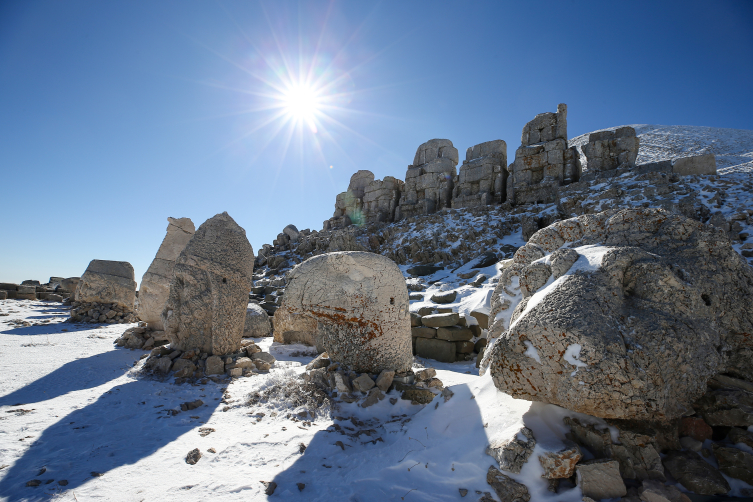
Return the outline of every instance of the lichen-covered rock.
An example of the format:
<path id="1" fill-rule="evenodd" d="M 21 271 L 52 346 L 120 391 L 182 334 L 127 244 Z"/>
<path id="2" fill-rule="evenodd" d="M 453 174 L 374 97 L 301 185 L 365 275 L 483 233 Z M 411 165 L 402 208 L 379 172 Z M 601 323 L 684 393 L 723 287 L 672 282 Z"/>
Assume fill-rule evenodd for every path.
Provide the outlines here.
<path id="1" fill-rule="evenodd" d="M 172 279 L 174 265 L 176 260 L 195 232 L 194 223 L 188 218 L 177 218 L 167 217 L 168 223 L 167 232 L 153 261 L 142 278 L 139 290 L 139 302 L 138 313 L 141 320 L 147 322 L 150 328 L 157 330 L 163 330 L 163 325 L 160 317 L 169 296 L 170 283 Z"/>
<path id="2" fill-rule="evenodd" d="M 129 262 L 101 260 L 92 260 L 77 285 L 74 297 L 75 301 L 86 303 L 116 304 L 133 312 L 135 299 L 136 283 L 134 279 L 134 271 L 132 266 Z"/>
<path id="3" fill-rule="evenodd" d="M 185 351 L 195 349 L 209 354 L 224 355 L 238 351 L 243 333 L 249 292 L 254 283 L 252 279 L 254 258 L 253 251 L 244 231 L 226 212 L 211 218 L 201 225 L 176 261 L 167 304 L 162 313 L 162 321 L 173 348 Z"/>
<path id="4" fill-rule="evenodd" d="M 338 252 L 313 257 L 292 270 L 280 310 L 284 310 L 289 317 L 300 316 L 317 322 L 318 343 L 329 355 L 331 360 L 345 364 L 353 370 L 359 372 L 378 373 L 385 369 L 399 371 L 410 370 L 412 357 L 408 294 L 403 276 L 396 264 L 383 256 L 364 252 Z M 276 312 L 275 319 L 276 339 L 278 330 Z"/>
<path id="5" fill-rule="evenodd" d="M 485 352 L 484 367 L 488 367 L 497 387 L 513 397 L 556 404 L 575 411 L 606 418 L 667 420 L 687 414 L 693 403 L 705 393 L 707 381 L 719 372 L 732 373 L 738 351 L 750 350 L 753 339 L 753 270 L 733 248 L 723 231 L 662 209 L 630 209 L 583 216 L 555 223 L 533 235 L 527 244 L 516 252 L 512 265 L 504 270 L 492 299 L 491 319 L 496 319 L 489 332 L 494 340 Z M 541 266 L 553 263 L 563 245 L 578 253 L 578 259 L 566 270 L 558 265 L 559 278 L 549 277 L 542 285 Z M 564 253 L 560 265 L 573 261 Z"/>
<path id="6" fill-rule="evenodd" d="M 249 303 L 246 310 L 246 315 L 243 334 L 244 337 L 265 337 L 270 336 L 272 330 L 269 316 L 265 310 L 257 304 L 253 303 Z"/>
<path id="7" fill-rule="evenodd" d="M 486 450 L 487 455 L 491 456 L 498 461 L 500 469 L 506 470 L 516 474 L 520 473 L 523 466 L 528 460 L 536 444 L 536 441 L 531 430 L 527 427 L 522 427 L 514 436 L 499 440 L 492 441 Z"/>

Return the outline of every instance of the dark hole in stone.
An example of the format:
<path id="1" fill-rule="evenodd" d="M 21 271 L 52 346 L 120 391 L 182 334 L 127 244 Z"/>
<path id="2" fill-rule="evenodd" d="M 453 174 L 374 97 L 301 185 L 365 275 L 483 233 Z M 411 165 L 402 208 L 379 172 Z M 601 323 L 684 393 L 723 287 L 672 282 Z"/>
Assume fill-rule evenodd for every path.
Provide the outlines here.
<path id="1" fill-rule="evenodd" d="M 394 298 L 390 298 L 390 304 L 393 305 L 394 305 L 395 301 L 394 303 Z"/>
<path id="2" fill-rule="evenodd" d="M 222 281 L 223 283 L 227 283 L 227 279 L 225 278 L 223 278 Z"/>
<path id="3" fill-rule="evenodd" d="M 711 305 L 711 301 L 708 295 L 706 294 L 702 294 L 701 296 L 704 302 L 707 306 L 709 306 Z"/>

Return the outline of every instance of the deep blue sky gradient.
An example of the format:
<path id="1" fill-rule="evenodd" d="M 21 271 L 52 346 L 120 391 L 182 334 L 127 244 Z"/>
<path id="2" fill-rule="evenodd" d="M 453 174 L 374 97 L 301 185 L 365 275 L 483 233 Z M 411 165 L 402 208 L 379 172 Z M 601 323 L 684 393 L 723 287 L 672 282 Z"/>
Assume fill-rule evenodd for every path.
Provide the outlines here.
<path id="1" fill-rule="evenodd" d="M 522 2 L 347 2 L 121 1 L 0 1 L 0 191 L 3 203 L 0 218 L 0 282 L 81 275 L 92 258 L 131 261 L 140 280 L 164 236 L 167 216 L 190 217 L 197 226 L 213 215 L 226 210 L 245 229 L 254 249 L 271 242 L 287 223 L 318 230 L 332 214 L 336 194 L 346 189 L 350 176 L 360 168 L 402 179 L 418 145 L 432 138 L 450 138 L 464 157 L 465 148 L 487 140 L 505 139 L 511 162 L 524 124 L 535 115 L 567 102 L 570 137 L 600 128 L 636 123 L 708 126 L 753 129 L 753 2 L 560 1 Z M 322 83 L 336 82 L 337 108 L 316 132 L 279 121 L 264 125 L 271 116 L 268 84 L 290 69 L 309 68 L 315 55 Z"/>

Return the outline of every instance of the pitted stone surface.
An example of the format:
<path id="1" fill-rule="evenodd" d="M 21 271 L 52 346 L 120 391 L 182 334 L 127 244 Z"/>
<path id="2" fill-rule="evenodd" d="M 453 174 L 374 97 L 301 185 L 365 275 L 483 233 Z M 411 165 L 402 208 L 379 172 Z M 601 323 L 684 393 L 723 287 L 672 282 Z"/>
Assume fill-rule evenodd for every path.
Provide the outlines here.
<path id="1" fill-rule="evenodd" d="M 135 298 L 136 285 L 133 268 L 129 262 L 98 260 L 92 260 L 80 280 L 75 291 L 74 300 L 83 303 L 115 304 L 133 312 Z"/>
<path id="2" fill-rule="evenodd" d="M 167 233 L 153 261 L 142 278 L 139 290 L 139 302 L 138 313 L 141 320 L 147 322 L 150 327 L 156 330 L 163 330 L 161 314 L 167 301 L 175 261 L 186 246 L 195 232 L 195 226 L 189 218 L 176 218 L 168 217 Z"/>
<path id="3" fill-rule="evenodd" d="M 383 370 L 405 371 L 410 369 L 412 360 L 410 318 L 408 307 L 408 294 L 403 276 L 396 264 L 383 256 L 364 252 L 338 252 L 313 257 L 292 270 L 280 310 L 291 316 L 296 315 L 318 321 L 318 343 L 328 353 L 332 361 L 341 362 L 357 372 L 379 373 Z M 276 338 L 278 329 L 276 312 L 275 321 Z"/>
<path id="4" fill-rule="evenodd" d="M 224 355 L 238 351 L 243 333 L 249 292 L 253 285 L 253 273 L 254 253 L 244 231 L 226 212 L 217 215 L 203 223 L 176 260 L 168 300 L 161 316 L 165 332 L 174 348 L 185 351 L 196 349 L 209 354 Z"/>
<path id="5" fill-rule="evenodd" d="M 533 236 L 527 245 L 517 251 L 512 265 L 504 270 L 494 294 L 490 318 L 500 318 L 490 328 L 490 337 L 495 340 L 486 350 L 484 364 L 489 367 L 496 386 L 513 397 L 556 404 L 575 411 L 606 418 L 666 420 L 683 416 L 706 391 L 706 382 L 717 373 L 734 373 L 737 352 L 749 350 L 753 340 L 753 270 L 733 248 L 721 230 L 661 209 L 633 209 L 605 213 L 558 222 Z M 523 274 L 534 260 L 545 263 L 563 243 L 579 254 L 578 260 L 565 270 L 572 257 L 558 263 L 559 278 L 528 296 L 513 290 L 518 280 L 523 290 Z M 576 241 L 565 241 L 566 236 L 575 236 Z M 497 315 L 512 310 L 512 316 Z"/>
<path id="6" fill-rule="evenodd" d="M 270 336 L 272 331 L 269 316 L 265 310 L 257 304 L 249 303 L 246 310 L 246 315 L 243 334 L 244 337 L 265 337 Z"/>

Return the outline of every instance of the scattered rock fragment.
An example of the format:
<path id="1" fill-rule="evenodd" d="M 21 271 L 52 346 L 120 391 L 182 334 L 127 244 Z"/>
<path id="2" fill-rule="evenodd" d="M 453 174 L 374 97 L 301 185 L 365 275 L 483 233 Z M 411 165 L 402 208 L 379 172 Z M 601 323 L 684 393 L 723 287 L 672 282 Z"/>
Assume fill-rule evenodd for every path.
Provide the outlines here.
<path id="1" fill-rule="evenodd" d="M 526 427 L 522 427 L 513 437 L 499 441 L 494 441 L 486 448 L 486 453 L 494 458 L 498 461 L 500 469 L 512 472 L 518 474 L 531 455 L 536 444 L 536 441 L 531 430 Z"/>
<path id="2" fill-rule="evenodd" d="M 505 501 L 513 501 L 528 502 L 530 499 L 530 495 L 526 486 L 517 482 L 511 478 L 505 475 L 493 466 L 490 466 L 487 473 L 487 483 L 493 488 L 500 500 Z"/>
<path id="3" fill-rule="evenodd" d="M 195 448 L 188 453 L 186 457 L 185 462 L 190 465 L 194 465 L 198 462 L 202 455 L 199 449 Z"/>

